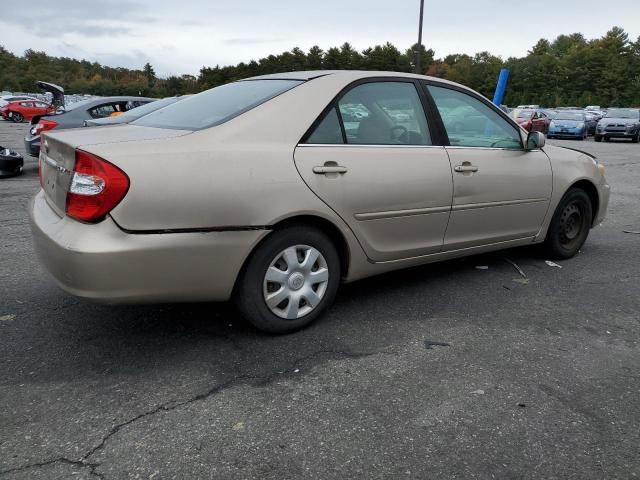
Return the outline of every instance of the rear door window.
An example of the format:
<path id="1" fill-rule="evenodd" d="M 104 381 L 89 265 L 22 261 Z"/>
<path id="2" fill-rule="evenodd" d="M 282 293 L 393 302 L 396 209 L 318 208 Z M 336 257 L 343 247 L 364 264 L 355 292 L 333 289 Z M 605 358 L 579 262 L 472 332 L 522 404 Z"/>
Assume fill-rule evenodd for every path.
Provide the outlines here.
<path id="1" fill-rule="evenodd" d="M 400 82 L 389 81 L 365 83 L 355 86 L 339 100 L 338 105 L 346 133 L 347 143 L 356 144 L 389 145 L 431 145 L 431 138 L 425 114 L 417 91 L 413 82 Z"/>
<path id="2" fill-rule="evenodd" d="M 339 119 L 336 108 L 332 108 L 325 116 L 308 138 L 306 143 L 313 144 L 343 144 L 343 138 Z"/>
<path id="3" fill-rule="evenodd" d="M 104 104 L 93 108 L 89 110 L 89 114 L 90 114 L 92 118 L 102 118 L 110 116 L 113 113 L 117 111 L 114 104 Z"/>

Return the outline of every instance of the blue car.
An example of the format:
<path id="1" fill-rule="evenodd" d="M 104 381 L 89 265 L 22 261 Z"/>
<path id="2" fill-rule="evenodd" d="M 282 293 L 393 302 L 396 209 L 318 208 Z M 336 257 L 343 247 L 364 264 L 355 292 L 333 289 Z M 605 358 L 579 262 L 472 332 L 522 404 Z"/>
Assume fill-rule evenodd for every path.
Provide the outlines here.
<path id="1" fill-rule="evenodd" d="M 583 140 L 587 138 L 588 134 L 588 128 L 586 114 L 582 111 L 568 111 L 560 110 L 550 123 L 547 138 L 577 138 Z"/>

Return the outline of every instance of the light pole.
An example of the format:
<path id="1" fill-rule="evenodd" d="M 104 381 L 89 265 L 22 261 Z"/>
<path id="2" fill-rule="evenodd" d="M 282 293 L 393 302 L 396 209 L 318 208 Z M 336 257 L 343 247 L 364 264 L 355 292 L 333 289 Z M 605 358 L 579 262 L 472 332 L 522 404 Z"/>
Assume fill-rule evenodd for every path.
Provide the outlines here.
<path id="1" fill-rule="evenodd" d="M 424 0 L 420 0 L 420 7 L 419 24 L 418 41 L 417 50 L 416 69 L 416 73 L 421 74 L 421 60 L 422 40 L 423 20 Z"/>

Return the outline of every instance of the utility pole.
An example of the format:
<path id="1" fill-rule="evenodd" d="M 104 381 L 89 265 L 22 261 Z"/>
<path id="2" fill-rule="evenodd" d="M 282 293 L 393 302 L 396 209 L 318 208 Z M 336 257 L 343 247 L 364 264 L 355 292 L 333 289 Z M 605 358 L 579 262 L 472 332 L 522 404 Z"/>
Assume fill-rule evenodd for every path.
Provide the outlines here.
<path id="1" fill-rule="evenodd" d="M 416 69 L 416 73 L 421 74 L 421 66 L 422 40 L 423 20 L 424 0 L 420 0 L 420 7 L 419 24 L 418 41 L 417 50 Z"/>

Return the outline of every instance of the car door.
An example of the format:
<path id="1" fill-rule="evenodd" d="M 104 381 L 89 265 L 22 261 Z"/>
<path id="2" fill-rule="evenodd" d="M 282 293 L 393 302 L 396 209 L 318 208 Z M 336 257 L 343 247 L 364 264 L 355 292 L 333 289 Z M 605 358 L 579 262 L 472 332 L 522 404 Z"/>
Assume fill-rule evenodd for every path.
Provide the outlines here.
<path id="1" fill-rule="evenodd" d="M 446 148 L 452 165 L 454 190 L 451 216 L 445 237 L 444 250 L 453 250 L 519 239 L 533 238 L 540 230 L 548 208 L 552 191 L 552 172 L 549 159 L 541 149 L 529 151 L 524 149 L 520 130 L 487 100 L 461 89 L 429 82 L 427 88 L 439 112 L 448 136 L 449 144 Z M 450 119 L 450 112 L 463 107 L 470 107 L 471 113 L 465 117 L 463 128 L 455 131 L 451 128 L 456 119 Z"/>
<path id="2" fill-rule="evenodd" d="M 332 102 L 295 149 L 295 164 L 306 184 L 349 225 L 369 258 L 374 261 L 386 261 L 429 254 L 441 251 L 452 202 L 452 174 L 447 154 L 443 146 L 433 146 L 431 131 L 424 110 L 425 95 L 418 83 L 407 79 L 386 79 L 358 82 Z"/>
<path id="3" fill-rule="evenodd" d="M 20 107 L 18 110 L 23 116 L 26 120 L 27 119 L 31 118 L 34 114 L 34 103 L 29 101 L 25 101 L 20 103 Z"/>

